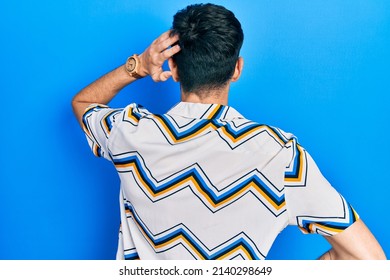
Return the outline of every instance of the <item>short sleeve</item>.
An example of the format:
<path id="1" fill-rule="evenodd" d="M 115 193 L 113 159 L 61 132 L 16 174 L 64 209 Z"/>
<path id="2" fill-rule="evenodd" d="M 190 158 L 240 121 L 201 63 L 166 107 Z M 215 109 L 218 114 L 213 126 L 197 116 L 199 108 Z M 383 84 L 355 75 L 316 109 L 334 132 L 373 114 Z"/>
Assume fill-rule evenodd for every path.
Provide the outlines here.
<path id="1" fill-rule="evenodd" d="M 122 109 L 112 109 L 107 106 L 99 104 L 93 104 L 87 108 L 83 116 L 83 128 L 88 141 L 90 147 L 95 156 L 110 159 L 108 151 L 108 141 L 111 133 L 115 126 L 118 121 L 118 116 L 122 111 Z"/>
<path id="2" fill-rule="evenodd" d="M 298 226 L 305 233 L 317 233 L 323 235 L 333 235 L 343 231 L 360 218 L 352 207 L 344 198 L 326 179 L 321 173 L 315 162 L 307 151 L 294 140 L 290 142 L 291 161 L 285 171 L 285 195 L 287 211 L 289 218 L 289 224 Z"/>

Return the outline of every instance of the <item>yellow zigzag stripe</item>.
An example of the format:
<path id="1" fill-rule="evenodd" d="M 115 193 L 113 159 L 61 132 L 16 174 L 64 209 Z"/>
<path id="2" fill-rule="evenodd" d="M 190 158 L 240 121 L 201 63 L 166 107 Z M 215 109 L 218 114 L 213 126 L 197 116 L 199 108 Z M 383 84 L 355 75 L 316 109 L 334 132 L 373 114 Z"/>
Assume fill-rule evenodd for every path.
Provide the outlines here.
<path id="1" fill-rule="evenodd" d="M 152 189 L 149 186 L 143 179 L 139 172 L 138 168 L 136 164 L 132 162 L 127 164 L 116 164 L 116 167 L 121 168 L 130 168 L 134 171 L 133 174 L 135 174 L 138 180 L 153 198 L 161 196 L 181 186 L 191 183 L 195 186 L 199 193 L 207 200 L 209 204 L 215 208 L 228 203 L 253 188 L 264 198 L 277 210 L 282 209 L 285 205 L 285 200 L 279 205 L 274 202 L 264 191 L 255 184 L 251 182 L 244 187 L 233 195 L 222 200 L 216 203 L 210 198 L 208 194 L 203 191 L 192 175 L 184 180 L 179 182 L 164 190 L 158 193 L 154 193 Z"/>

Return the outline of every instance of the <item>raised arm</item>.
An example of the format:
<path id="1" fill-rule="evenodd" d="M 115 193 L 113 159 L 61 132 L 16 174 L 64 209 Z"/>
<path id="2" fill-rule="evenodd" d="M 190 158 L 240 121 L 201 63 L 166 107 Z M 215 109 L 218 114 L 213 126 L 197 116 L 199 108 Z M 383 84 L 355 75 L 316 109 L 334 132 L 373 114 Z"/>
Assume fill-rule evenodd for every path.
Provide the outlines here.
<path id="1" fill-rule="evenodd" d="M 325 237 L 332 246 L 330 250 L 323 254 L 319 259 L 324 260 L 385 260 L 386 257 L 380 245 L 367 227 L 361 219 L 359 219 L 347 229 L 340 233 L 333 236 Z"/>
<path id="2" fill-rule="evenodd" d="M 139 78 L 150 75 L 154 81 L 165 81 L 173 74 L 169 71 L 165 71 L 161 68 L 165 60 L 181 50 L 178 44 L 170 48 L 179 38 L 176 36 L 170 36 L 170 31 L 166 31 L 157 38 L 139 57 L 139 63 L 138 67 L 140 76 L 136 77 L 132 77 L 126 69 L 124 64 L 101 77 L 83 89 L 73 97 L 72 106 L 77 119 L 81 124 L 84 111 L 90 105 L 95 103 L 104 104 L 108 104 L 116 95 L 122 89 Z"/>

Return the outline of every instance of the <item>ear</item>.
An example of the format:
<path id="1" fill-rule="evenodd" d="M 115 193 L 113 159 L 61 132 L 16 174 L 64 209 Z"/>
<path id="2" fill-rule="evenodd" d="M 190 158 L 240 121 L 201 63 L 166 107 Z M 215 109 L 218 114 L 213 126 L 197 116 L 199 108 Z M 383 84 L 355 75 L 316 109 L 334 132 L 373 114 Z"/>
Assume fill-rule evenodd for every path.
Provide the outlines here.
<path id="1" fill-rule="evenodd" d="M 179 80 L 177 66 L 176 64 L 171 57 L 168 59 L 168 63 L 171 73 L 172 73 L 172 77 L 175 82 L 178 82 Z"/>
<path id="2" fill-rule="evenodd" d="M 244 63 L 244 59 L 241 57 L 239 57 L 236 63 L 235 69 L 232 77 L 231 80 L 233 82 L 237 81 L 240 77 L 243 69 Z"/>

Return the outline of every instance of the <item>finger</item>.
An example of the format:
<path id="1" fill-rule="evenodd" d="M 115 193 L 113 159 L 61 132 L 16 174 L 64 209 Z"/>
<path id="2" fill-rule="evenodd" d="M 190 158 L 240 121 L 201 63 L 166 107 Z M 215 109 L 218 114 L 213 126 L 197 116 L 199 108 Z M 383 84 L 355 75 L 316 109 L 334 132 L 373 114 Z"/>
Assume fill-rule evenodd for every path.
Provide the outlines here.
<path id="1" fill-rule="evenodd" d="M 151 76 L 151 77 L 154 82 L 158 82 L 162 81 L 163 82 L 169 79 L 172 75 L 171 71 L 162 71 L 162 68 L 161 71 L 153 73 Z"/>
<path id="2" fill-rule="evenodd" d="M 181 49 L 179 45 L 176 45 L 172 47 L 165 50 L 162 54 L 162 55 L 164 59 L 165 60 L 171 57 L 175 54 L 179 52 Z"/>
<path id="3" fill-rule="evenodd" d="M 170 30 L 168 30 L 160 35 L 159 37 L 155 39 L 151 45 L 155 50 L 160 52 L 162 51 L 161 48 L 160 44 L 170 38 Z"/>
<path id="4" fill-rule="evenodd" d="M 157 44 L 156 49 L 157 51 L 162 52 L 168 48 L 176 43 L 179 39 L 178 35 L 174 35 L 174 36 L 166 38 L 166 39 L 162 41 Z"/>
<path id="5" fill-rule="evenodd" d="M 153 81 L 157 82 L 161 81 L 160 76 L 161 75 L 163 71 L 162 67 L 158 67 L 158 68 L 156 67 L 153 72 L 153 73 L 150 74 L 151 77 Z"/>
<path id="6" fill-rule="evenodd" d="M 161 64 L 167 59 L 171 57 L 175 54 L 179 52 L 181 49 L 179 45 L 180 44 L 173 45 L 175 46 L 170 47 L 173 43 L 171 42 L 177 42 L 173 40 L 167 40 L 163 43 L 167 45 L 167 47 L 158 54 L 160 55 L 156 56 L 157 60 L 155 61 L 160 64 Z"/>
<path id="7" fill-rule="evenodd" d="M 168 30 L 166 31 L 159 36 L 156 40 L 158 42 L 164 41 L 165 40 L 170 37 L 171 30 Z"/>
<path id="8" fill-rule="evenodd" d="M 155 65 L 160 66 L 169 58 L 173 56 L 173 55 L 177 53 L 181 50 L 179 45 L 174 45 L 176 46 L 171 47 L 160 53 L 155 53 L 152 60 Z"/>
<path id="9" fill-rule="evenodd" d="M 161 79 L 159 80 L 163 82 L 169 79 L 172 75 L 171 71 L 165 71 L 161 73 L 159 78 Z"/>

